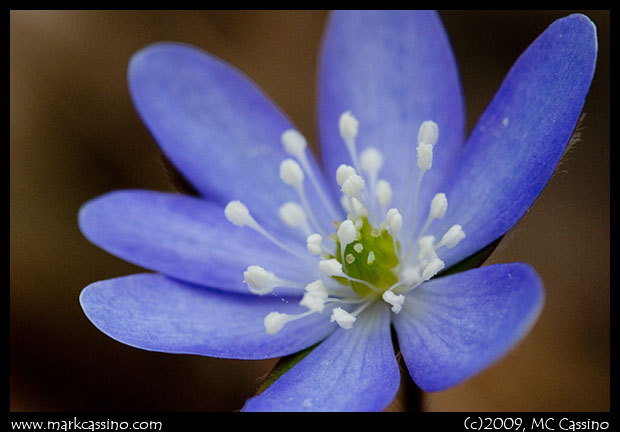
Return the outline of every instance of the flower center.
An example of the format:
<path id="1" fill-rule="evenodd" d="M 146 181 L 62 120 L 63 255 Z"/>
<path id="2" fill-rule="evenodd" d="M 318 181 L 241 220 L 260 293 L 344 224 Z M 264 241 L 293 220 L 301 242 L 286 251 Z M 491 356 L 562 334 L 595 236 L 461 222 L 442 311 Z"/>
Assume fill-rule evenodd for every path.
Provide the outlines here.
<path id="1" fill-rule="evenodd" d="M 359 296 L 367 296 L 374 292 L 368 285 L 374 286 L 381 294 L 399 280 L 394 271 L 399 263 L 399 246 L 384 224 L 378 228 L 372 226 L 365 216 L 354 220 L 356 221 L 352 224 L 355 230 L 355 239 L 346 245 L 338 239 L 336 245 L 335 258 L 342 264 L 343 272 L 352 278 L 367 282 L 367 284 L 361 283 L 354 280 L 350 282 L 351 287 Z M 344 284 L 349 283 L 346 279 L 335 276 L 334 278 Z"/>
<path id="2" fill-rule="evenodd" d="M 330 320 L 345 329 L 350 329 L 360 314 L 373 302 L 383 302 L 391 307 L 392 313 L 399 313 L 405 300 L 404 295 L 434 276 L 444 268 L 444 262 L 439 258 L 438 250 L 444 247 L 452 248 L 466 236 L 460 225 L 453 225 L 437 243 L 434 236 L 424 235 L 433 221 L 444 217 L 448 204 L 445 194 L 439 193 L 432 199 L 428 216 L 422 228 L 417 233 L 414 225 L 417 215 L 417 202 L 423 176 L 432 166 L 433 148 L 438 139 L 438 126 L 432 121 L 424 121 L 419 129 L 417 153 L 418 178 L 410 177 L 403 202 L 413 202 L 413 209 L 404 209 L 409 223 L 408 235 L 402 234 L 403 216 L 397 208 L 388 208 L 393 194 L 390 184 L 379 176 L 384 156 L 375 148 L 367 148 L 358 156 L 356 144 L 359 123 L 349 111 L 340 116 L 339 129 L 354 166 L 342 164 L 335 174 L 343 195 L 340 203 L 348 216 L 343 221 L 316 179 L 306 156 L 307 142 L 297 130 L 287 130 L 282 135 L 282 142 L 287 153 L 293 157 L 283 161 L 280 166 L 280 179 L 296 191 L 299 201 L 284 203 L 279 210 L 279 218 L 287 225 L 301 230 L 307 237 L 306 246 L 309 254 L 303 254 L 281 242 L 256 222 L 245 205 L 238 201 L 232 201 L 225 207 L 225 215 L 234 225 L 250 227 L 285 251 L 318 267 L 321 277 L 312 281 L 296 281 L 286 280 L 259 266 L 250 265 L 244 273 L 244 280 L 252 293 L 260 295 L 271 294 L 276 287 L 298 288 L 302 297 L 299 304 L 309 310 L 295 315 L 272 312 L 265 317 L 264 324 L 267 332 L 273 334 L 281 330 L 286 323 L 329 309 L 331 313 Z M 328 214 L 332 216 L 336 232 L 329 233 L 319 223 L 307 199 L 304 181 L 306 175 Z"/>

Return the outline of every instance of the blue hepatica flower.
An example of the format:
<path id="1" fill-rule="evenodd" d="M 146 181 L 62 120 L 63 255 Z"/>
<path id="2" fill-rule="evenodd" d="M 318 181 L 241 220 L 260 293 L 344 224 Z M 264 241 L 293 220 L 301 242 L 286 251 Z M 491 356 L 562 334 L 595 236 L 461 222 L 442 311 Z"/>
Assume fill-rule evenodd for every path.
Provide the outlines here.
<path id="1" fill-rule="evenodd" d="M 318 115 L 324 167 L 320 166 L 291 122 L 249 79 L 228 64 L 190 46 L 174 43 L 156 43 L 135 54 L 129 66 L 129 86 L 137 110 L 169 159 L 202 196 L 198 197 L 143 190 L 115 191 L 86 203 L 78 214 L 81 229 L 87 238 L 110 253 L 158 273 L 138 274 L 94 283 L 84 289 L 79 300 L 87 316 L 102 332 L 126 344 L 148 350 L 238 359 L 264 359 L 284 356 L 317 345 L 307 356 L 244 406 L 245 411 L 306 410 L 364 411 L 385 409 L 397 392 L 400 376 L 391 337 L 392 326 L 409 373 L 422 390 L 435 391 L 454 386 L 496 361 L 530 330 L 541 310 L 545 293 L 533 268 L 521 263 L 490 265 L 440 277 L 435 276 L 499 239 L 524 215 L 553 173 L 577 123 L 594 71 L 597 48 L 595 27 L 587 17 L 575 14 L 554 22 L 518 59 L 468 139 L 464 140 L 464 107 L 457 69 L 445 31 L 437 14 L 425 11 L 389 12 L 345 12 L 332 13 L 321 53 Z"/>

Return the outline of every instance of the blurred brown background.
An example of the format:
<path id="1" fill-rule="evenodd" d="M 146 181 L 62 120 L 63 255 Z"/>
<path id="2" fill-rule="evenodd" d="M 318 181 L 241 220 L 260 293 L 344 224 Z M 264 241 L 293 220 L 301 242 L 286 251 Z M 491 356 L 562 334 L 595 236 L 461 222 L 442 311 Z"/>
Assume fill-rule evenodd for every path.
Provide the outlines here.
<path id="1" fill-rule="evenodd" d="M 224 59 L 246 72 L 285 110 L 309 139 L 316 143 L 315 93 L 318 47 L 327 13 L 320 11 L 138 11 L 10 11 L 10 295 L 11 411 L 92 410 L 228 411 L 239 409 L 273 363 L 225 360 L 147 352 L 121 345 L 94 329 L 77 304 L 80 290 L 91 282 L 141 271 L 88 243 L 77 229 L 77 212 L 82 202 L 113 189 L 130 188 L 170 189 L 159 160 L 157 148 L 133 108 L 126 86 L 126 66 L 131 55 L 148 43 L 167 39 L 191 43 Z M 609 202 L 610 114 L 609 11 L 584 11 L 598 25 L 599 51 L 597 70 L 586 105 L 581 141 L 571 150 L 539 200 L 493 255 L 492 262 L 526 261 L 535 267 L 545 282 L 548 300 L 540 320 L 522 344 L 497 365 L 455 389 L 425 396 L 427 410 L 547 410 L 570 411 L 610 410 Z M 469 130 L 485 108 L 514 60 L 552 21 L 574 11 L 448 11 L 440 12 L 459 62 L 467 108 Z"/>

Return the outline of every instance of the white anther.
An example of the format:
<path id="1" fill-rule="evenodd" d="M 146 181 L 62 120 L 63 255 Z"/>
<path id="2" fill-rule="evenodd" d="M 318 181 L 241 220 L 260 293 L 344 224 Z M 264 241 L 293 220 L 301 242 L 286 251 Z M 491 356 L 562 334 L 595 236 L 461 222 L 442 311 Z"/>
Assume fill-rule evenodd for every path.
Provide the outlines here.
<path id="1" fill-rule="evenodd" d="M 342 264 L 335 259 L 329 259 L 327 260 L 320 260 L 318 266 L 321 271 L 328 276 L 339 276 L 343 274 Z"/>
<path id="2" fill-rule="evenodd" d="M 307 293 L 310 293 L 321 298 L 326 299 L 328 295 L 327 289 L 321 279 L 318 279 L 306 285 L 305 289 Z"/>
<path id="3" fill-rule="evenodd" d="M 422 279 L 426 281 L 434 276 L 440 271 L 444 268 L 445 264 L 442 260 L 437 257 L 427 263 L 422 272 Z"/>
<path id="4" fill-rule="evenodd" d="M 392 197 L 392 190 L 390 184 L 385 180 L 378 180 L 376 187 L 376 196 L 380 205 L 384 210 L 388 206 L 391 201 Z"/>
<path id="5" fill-rule="evenodd" d="M 305 212 L 303 208 L 298 204 L 294 202 L 288 202 L 279 207 L 279 215 L 281 220 L 287 225 L 291 227 L 307 227 L 307 221 Z"/>
<path id="6" fill-rule="evenodd" d="M 401 271 L 401 276 L 403 280 L 407 286 L 411 286 L 421 281 L 422 277 L 421 272 L 419 266 L 407 266 Z"/>
<path id="7" fill-rule="evenodd" d="M 438 130 L 438 126 L 435 122 L 431 121 L 424 121 L 419 129 L 418 138 L 418 144 L 424 143 L 425 144 L 429 144 L 433 146 L 437 143 L 439 131 Z"/>
<path id="8" fill-rule="evenodd" d="M 262 295 L 272 292 L 275 287 L 279 285 L 282 281 L 276 277 L 274 273 L 270 272 L 259 266 L 250 265 L 244 273 L 244 278 L 243 282 L 247 284 L 251 292 L 255 294 Z"/>
<path id="9" fill-rule="evenodd" d="M 386 218 L 389 227 L 392 234 L 395 235 L 399 233 L 402 227 L 403 223 L 403 219 L 397 208 L 392 208 L 387 211 Z"/>
<path id="10" fill-rule="evenodd" d="M 417 164 L 420 169 L 424 171 L 428 170 L 432 167 L 433 153 L 433 145 L 425 143 L 420 143 L 417 148 Z"/>
<path id="11" fill-rule="evenodd" d="M 281 141 L 283 145 L 286 152 L 290 155 L 298 157 L 302 156 L 307 146 L 307 141 L 301 133 L 294 129 L 289 129 L 282 133 L 281 137 Z"/>
<path id="12" fill-rule="evenodd" d="M 435 243 L 434 245 L 435 239 L 433 235 L 429 235 L 421 237 L 418 241 L 419 250 L 418 255 L 418 260 L 426 260 L 431 259 L 436 257 L 435 248 Z"/>
<path id="13" fill-rule="evenodd" d="M 454 248 L 464 237 L 465 239 L 465 234 L 460 225 L 455 224 L 445 233 L 441 240 L 440 244 L 449 248 Z"/>
<path id="14" fill-rule="evenodd" d="M 418 260 L 422 261 L 423 260 L 427 260 L 431 258 L 435 258 L 437 255 L 435 252 L 435 236 L 423 236 L 418 241 Z"/>
<path id="15" fill-rule="evenodd" d="M 368 265 L 372 264 L 375 260 L 375 256 L 374 251 L 370 251 L 368 255 L 367 262 Z"/>
<path id="16" fill-rule="evenodd" d="M 306 292 L 303 297 L 299 304 L 307 308 L 311 311 L 320 313 L 324 310 L 325 300 L 324 298 L 315 294 L 311 292 Z"/>
<path id="17" fill-rule="evenodd" d="M 433 198 L 431 202 L 430 217 L 434 219 L 442 219 L 447 211 L 448 203 L 445 193 L 437 193 Z"/>
<path id="18" fill-rule="evenodd" d="M 350 177 L 352 175 L 356 174 L 356 172 L 355 168 L 349 165 L 343 164 L 341 164 L 337 169 L 336 173 L 336 177 L 338 185 L 342 186 L 342 185 L 346 179 Z"/>
<path id="19" fill-rule="evenodd" d="M 322 251 L 323 251 L 322 246 L 322 237 L 319 233 L 314 233 L 307 237 L 306 244 L 308 252 L 313 255 L 321 255 Z"/>
<path id="20" fill-rule="evenodd" d="M 371 177 L 376 177 L 383 163 L 383 157 L 380 151 L 373 147 L 369 147 L 361 153 L 360 158 L 361 169 Z"/>
<path id="21" fill-rule="evenodd" d="M 352 196 L 351 201 L 353 213 L 355 215 L 361 217 L 365 216 L 367 213 L 367 211 L 363 204 L 356 198 Z"/>
<path id="22" fill-rule="evenodd" d="M 340 200 L 341 204 L 343 208 L 347 214 L 352 214 L 353 212 L 353 208 L 351 202 L 351 200 L 347 197 L 343 195 Z"/>
<path id="23" fill-rule="evenodd" d="M 279 332 L 290 319 L 290 315 L 282 313 L 276 312 L 270 312 L 264 319 L 264 324 L 267 334 L 275 334 Z"/>
<path id="24" fill-rule="evenodd" d="M 342 249 L 346 248 L 347 245 L 355 241 L 357 234 L 357 230 L 354 224 L 351 220 L 347 219 L 341 223 L 337 231 L 337 235 Z"/>
<path id="25" fill-rule="evenodd" d="M 344 329 L 351 329 L 356 319 L 353 315 L 339 307 L 333 309 L 332 314 L 329 321 L 333 322 L 336 321 L 338 325 Z"/>
<path id="26" fill-rule="evenodd" d="M 239 201 L 230 201 L 227 205 L 224 211 L 226 218 L 235 225 L 242 227 L 247 226 L 260 234 L 274 244 L 283 250 L 302 259 L 311 259 L 311 258 L 297 250 L 286 245 L 269 233 L 254 220 L 246 206 Z"/>
<path id="27" fill-rule="evenodd" d="M 363 249 L 363 245 L 360 243 L 356 243 L 353 248 L 357 253 L 361 253 Z"/>
<path id="28" fill-rule="evenodd" d="M 291 186 L 295 188 L 301 187 L 303 182 L 304 176 L 303 171 L 297 162 L 292 159 L 285 159 L 280 166 L 280 177 L 284 183 Z"/>
<path id="29" fill-rule="evenodd" d="M 341 137 L 348 143 L 350 140 L 354 140 L 358 133 L 359 122 L 351 113 L 350 111 L 346 111 L 340 116 L 339 123 L 339 129 Z"/>
<path id="30" fill-rule="evenodd" d="M 391 311 L 397 314 L 401 311 L 403 304 L 405 300 L 405 295 L 398 295 L 389 290 L 384 292 L 382 296 L 383 300 L 392 306 Z"/>
<path id="31" fill-rule="evenodd" d="M 349 198 L 358 196 L 365 185 L 365 183 L 362 177 L 356 174 L 353 174 L 346 179 L 341 186 L 341 191 Z"/>
<path id="32" fill-rule="evenodd" d="M 224 211 L 225 216 L 229 221 L 235 225 L 242 227 L 252 223 L 254 220 L 250 214 L 249 210 L 244 204 L 239 201 L 232 201 L 227 204 Z"/>

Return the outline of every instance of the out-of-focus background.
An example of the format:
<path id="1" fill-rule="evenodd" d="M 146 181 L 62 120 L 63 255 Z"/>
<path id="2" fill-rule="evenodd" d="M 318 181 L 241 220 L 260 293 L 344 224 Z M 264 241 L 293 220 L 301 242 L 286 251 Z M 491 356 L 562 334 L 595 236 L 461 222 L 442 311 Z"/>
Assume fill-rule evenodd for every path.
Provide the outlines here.
<path id="1" fill-rule="evenodd" d="M 126 86 L 126 66 L 132 54 L 152 41 L 171 40 L 191 43 L 224 59 L 245 72 L 286 111 L 310 141 L 316 144 L 315 88 L 318 50 L 327 13 L 318 11 L 10 11 L 10 408 L 14 411 L 229 411 L 239 409 L 257 387 L 257 381 L 275 362 L 238 361 L 148 352 L 122 345 L 99 332 L 84 316 L 77 300 L 81 289 L 93 281 L 144 271 L 110 255 L 87 242 L 77 228 L 77 209 L 87 200 L 113 189 L 132 188 L 171 189 L 161 164 L 156 145 L 133 108 Z M 584 11 L 598 26 L 599 54 L 596 74 L 586 103 L 580 141 L 570 151 L 538 201 L 492 256 L 491 262 L 526 261 L 535 267 L 544 281 L 548 298 L 542 316 L 528 337 L 501 362 L 457 388 L 424 396 L 427 411 L 457 410 L 600 411 L 610 410 L 610 177 L 610 11 Z M 442 11 L 441 15 L 450 38 L 461 71 L 470 131 L 515 59 L 554 20 L 575 11 Z"/>

